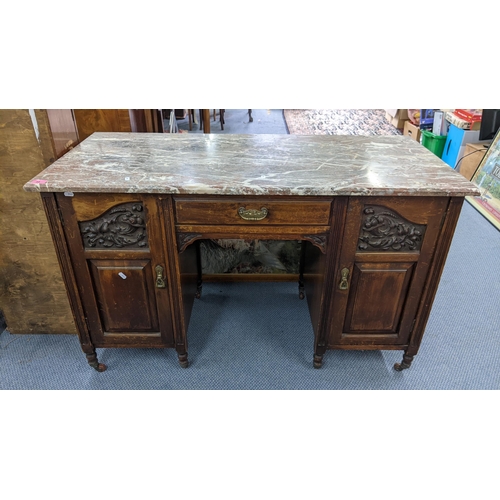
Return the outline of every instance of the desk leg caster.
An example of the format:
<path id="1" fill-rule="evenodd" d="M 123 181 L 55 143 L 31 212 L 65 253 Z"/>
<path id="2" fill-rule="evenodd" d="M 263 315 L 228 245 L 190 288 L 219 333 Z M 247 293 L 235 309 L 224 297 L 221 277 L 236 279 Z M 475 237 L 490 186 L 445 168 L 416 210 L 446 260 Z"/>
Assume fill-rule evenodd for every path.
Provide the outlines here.
<path id="1" fill-rule="evenodd" d="M 106 364 L 100 363 L 98 361 L 97 356 L 95 351 L 94 349 L 94 353 L 86 354 L 87 361 L 89 365 L 97 371 L 100 372 L 104 372 L 107 368 Z"/>
<path id="2" fill-rule="evenodd" d="M 394 368 L 397 371 L 401 371 L 410 367 L 413 360 L 414 355 L 410 355 L 404 354 L 403 359 L 401 363 L 395 363 Z"/>
<path id="3" fill-rule="evenodd" d="M 313 367 L 316 369 L 318 369 L 322 367 L 323 361 L 323 355 L 314 355 L 313 363 Z"/>
<path id="4" fill-rule="evenodd" d="M 178 353 L 178 359 L 179 363 L 182 368 L 187 368 L 189 365 L 187 352 L 182 354 L 180 353 Z"/>

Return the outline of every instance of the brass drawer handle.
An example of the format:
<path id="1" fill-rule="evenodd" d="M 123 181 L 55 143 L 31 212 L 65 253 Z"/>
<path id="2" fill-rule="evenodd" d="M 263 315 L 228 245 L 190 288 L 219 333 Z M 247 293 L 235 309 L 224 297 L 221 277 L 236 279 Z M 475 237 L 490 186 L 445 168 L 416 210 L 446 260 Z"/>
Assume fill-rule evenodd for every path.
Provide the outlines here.
<path id="1" fill-rule="evenodd" d="M 156 277 L 156 287 L 159 288 L 164 288 L 166 287 L 165 280 L 163 276 L 164 270 L 162 266 L 158 265 L 155 267 Z"/>
<path id="2" fill-rule="evenodd" d="M 241 218 L 248 221 L 257 221 L 262 220 L 267 217 L 268 213 L 268 209 L 263 206 L 260 210 L 252 209 L 246 209 L 243 207 L 238 208 L 238 213 Z"/>
<path id="3" fill-rule="evenodd" d="M 341 281 L 339 285 L 339 289 L 342 290 L 347 290 L 348 288 L 349 269 L 347 268 L 343 268 L 341 272 Z"/>

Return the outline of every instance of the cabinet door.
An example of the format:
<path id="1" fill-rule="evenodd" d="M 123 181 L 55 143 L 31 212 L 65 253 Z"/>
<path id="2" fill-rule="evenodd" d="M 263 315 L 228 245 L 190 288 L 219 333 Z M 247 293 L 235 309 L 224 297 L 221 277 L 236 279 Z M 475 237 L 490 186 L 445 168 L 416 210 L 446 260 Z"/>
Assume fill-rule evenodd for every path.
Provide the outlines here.
<path id="1" fill-rule="evenodd" d="M 448 201 L 448 198 L 350 198 L 339 261 L 334 284 L 334 296 L 330 313 L 330 327 L 329 346 L 381 347 L 391 345 L 401 346 L 407 344 L 412 328 Z"/>
<path id="2" fill-rule="evenodd" d="M 114 346 L 170 347 L 174 345 L 169 289 L 167 274 L 168 265 L 164 248 L 157 204 L 155 198 L 145 195 L 103 195 L 76 193 L 73 197 L 58 196 L 58 202 L 64 218 L 64 225 L 80 294 L 92 340 L 97 347 Z"/>
<path id="3" fill-rule="evenodd" d="M 94 291 L 104 332 L 113 333 L 135 332 L 150 333 L 159 332 L 158 313 L 155 296 L 154 283 L 152 279 L 151 260 L 147 259 L 123 260 L 91 259 L 87 261 L 91 272 Z"/>

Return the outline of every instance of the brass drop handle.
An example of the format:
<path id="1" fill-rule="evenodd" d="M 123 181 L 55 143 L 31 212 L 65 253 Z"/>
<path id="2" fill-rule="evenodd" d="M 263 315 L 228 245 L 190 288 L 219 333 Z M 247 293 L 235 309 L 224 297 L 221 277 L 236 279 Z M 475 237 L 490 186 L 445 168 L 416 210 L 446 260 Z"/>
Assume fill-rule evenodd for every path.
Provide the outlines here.
<path id="1" fill-rule="evenodd" d="M 238 208 L 238 213 L 241 218 L 248 221 L 257 221 L 262 220 L 267 217 L 268 213 L 268 209 L 263 206 L 260 210 L 252 209 L 246 209 L 243 207 Z"/>
<path id="2" fill-rule="evenodd" d="M 341 272 L 341 281 L 339 285 L 339 289 L 342 290 L 347 290 L 348 288 L 349 269 L 347 268 L 343 268 Z"/>
<path id="3" fill-rule="evenodd" d="M 165 280 L 163 275 L 164 271 L 163 267 L 159 265 L 158 264 L 155 268 L 156 276 L 156 287 L 159 288 L 164 288 L 166 287 Z"/>

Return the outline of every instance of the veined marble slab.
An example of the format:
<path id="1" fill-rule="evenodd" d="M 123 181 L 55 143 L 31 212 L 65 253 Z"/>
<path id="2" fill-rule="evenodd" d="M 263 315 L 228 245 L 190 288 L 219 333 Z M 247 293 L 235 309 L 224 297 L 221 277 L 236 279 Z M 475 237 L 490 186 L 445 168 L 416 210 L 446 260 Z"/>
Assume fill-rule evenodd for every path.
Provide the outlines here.
<path id="1" fill-rule="evenodd" d="M 480 194 L 475 186 L 418 143 L 405 136 L 350 136 L 252 135 L 109 133 L 95 133 L 24 185 L 25 191 L 56 192 L 66 191 L 77 192 L 205 194 L 216 195 L 380 195 L 384 196 L 429 195 L 463 196 Z"/>

